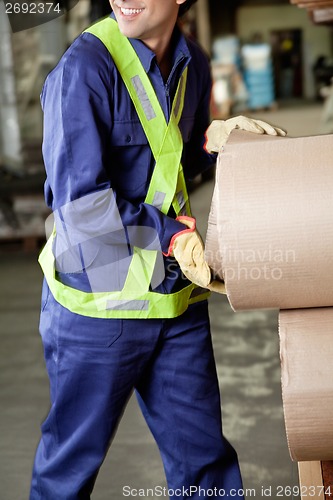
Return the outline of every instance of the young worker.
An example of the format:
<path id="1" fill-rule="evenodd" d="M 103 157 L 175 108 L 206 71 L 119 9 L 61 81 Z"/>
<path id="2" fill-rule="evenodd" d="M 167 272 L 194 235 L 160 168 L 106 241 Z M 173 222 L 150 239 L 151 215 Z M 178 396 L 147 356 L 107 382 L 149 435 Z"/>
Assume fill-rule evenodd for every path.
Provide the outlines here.
<path id="1" fill-rule="evenodd" d="M 45 275 L 40 326 L 50 384 L 51 409 L 42 426 L 42 437 L 35 457 L 30 500 L 69 500 L 90 498 L 96 478 L 131 393 L 135 389 L 141 409 L 160 449 L 169 488 L 181 493 L 171 498 L 187 498 L 189 487 L 193 498 L 212 498 L 211 490 L 215 488 L 214 499 L 230 495 L 240 500 L 242 485 L 236 453 L 222 434 L 219 390 L 211 340 L 207 307 L 207 287 L 217 291 L 222 284 L 211 283 L 210 271 L 204 260 L 203 245 L 190 212 L 185 179 L 196 175 L 213 163 L 214 158 L 203 149 L 205 131 L 209 123 L 210 74 L 207 59 L 195 43 L 186 39 L 177 26 L 177 20 L 196 0 L 109 0 L 114 14 L 94 25 L 77 38 L 48 77 L 43 88 L 44 133 L 43 152 L 47 175 L 45 194 L 47 203 L 54 213 L 55 229 L 39 259 Z M 212 134 L 218 143 L 236 126 L 263 131 L 254 121 L 240 119 Z"/>

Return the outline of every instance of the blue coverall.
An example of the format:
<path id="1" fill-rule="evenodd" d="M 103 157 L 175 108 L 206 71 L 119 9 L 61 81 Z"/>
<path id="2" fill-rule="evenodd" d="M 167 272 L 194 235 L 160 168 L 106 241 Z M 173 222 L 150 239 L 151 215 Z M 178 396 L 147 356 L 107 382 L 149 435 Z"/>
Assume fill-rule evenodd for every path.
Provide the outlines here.
<path id="1" fill-rule="evenodd" d="M 236 452 L 222 434 L 219 390 L 210 334 L 207 300 L 191 306 L 182 316 L 171 319 L 101 319 L 85 317 L 72 313 L 57 303 L 44 281 L 40 327 L 50 384 L 51 409 L 42 426 L 42 437 L 35 457 L 30 500 L 69 500 L 89 498 L 100 466 L 104 458 L 131 392 L 135 389 L 144 416 L 160 449 L 169 489 L 196 487 L 221 490 L 214 498 L 224 498 L 229 493 L 242 487 Z M 143 203 L 154 164 L 150 148 L 127 91 L 110 55 L 102 43 L 90 33 L 84 33 L 77 38 L 48 77 L 43 88 L 44 133 L 43 152 L 47 176 L 44 193 L 48 205 L 54 212 L 69 202 L 98 191 L 112 188 L 124 227 L 147 226 L 157 231 L 162 249 L 166 253 L 172 235 L 184 228 L 171 214 L 165 216 L 157 208 Z M 173 50 L 172 68 L 167 83 L 163 81 L 154 53 L 138 40 L 130 40 L 151 80 L 167 120 L 178 80 L 186 65 L 189 69 L 184 107 L 180 127 L 184 142 L 183 165 L 186 177 L 193 177 L 211 165 L 214 159 L 203 150 L 204 133 L 208 125 L 211 82 L 207 59 L 194 42 L 185 39 L 177 27 L 172 38 Z M 188 284 L 173 258 L 165 258 L 166 277 L 157 289 L 163 293 L 174 291 Z M 86 290 L 87 281 L 84 272 L 65 275 L 59 272 L 59 279 L 74 287 Z M 191 498 L 208 498 L 202 492 L 193 494 Z M 108 224 L 105 218 L 97 221 L 95 226 Z M 232 497 L 238 499 L 243 498 L 240 492 Z M 170 498 L 188 498 L 184 495 Z"/>

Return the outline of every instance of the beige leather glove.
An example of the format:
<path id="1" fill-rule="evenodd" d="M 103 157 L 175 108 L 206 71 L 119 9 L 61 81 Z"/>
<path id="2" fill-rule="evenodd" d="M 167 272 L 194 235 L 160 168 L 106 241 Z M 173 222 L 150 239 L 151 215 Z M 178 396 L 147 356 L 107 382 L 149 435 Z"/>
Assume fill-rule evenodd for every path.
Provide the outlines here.
<path id="1" fill-rule="evenodd" d="M 221 294 L 226 294 L 225 282 L 217 280 L 213 280 L 207 287 L 210 291 Z"/>
<path id="2" fill-rule="evenodd" d="M 206 132 L 206 137 L 207 141 L 205 146 L 207 151 L 211 153 L 214 152 L 219 152 L 224 145 L 225 145 L 232 130 L 238 129 L 259 134 L 263 134 L 285 136 L 286 132 L 279 128 L 272 126 L 267 123 L 260 120 L 251 119 L 243 116 L 239 116 L 226 120 L 214 120 L 208 128 Z"/>
<path id="3" fill-rule="evenodd" d="M 224 283 L 212 281 L 211 271 L 204 257 L 204 245 L 200 236 L 196 229 L 196 222 L 193 218 L 185 216 L 181 216 L 176 219 L 187 226 L 189 228 L 175 234 L 172 238 L 167 256 L 172 255 L 178 262 L 183 273 L 190 281 L 199 286 L 219 293 L 223 293 Z"/>

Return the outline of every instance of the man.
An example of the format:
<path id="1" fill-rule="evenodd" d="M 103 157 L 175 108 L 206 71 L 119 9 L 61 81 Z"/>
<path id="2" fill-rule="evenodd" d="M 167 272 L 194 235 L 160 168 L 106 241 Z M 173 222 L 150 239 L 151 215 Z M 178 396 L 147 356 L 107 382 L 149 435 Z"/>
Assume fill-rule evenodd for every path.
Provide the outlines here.
<path id="1" fill-rule="evenodd" d="M 189 487 L 193 498 L 211 498 L 211 490 L 215 488 L 215 498 L 225 498 L 233 489 L 233 498 L 242 498 L 240 473 L 236 453 L 222 434 L 219 392 L 210 334 L 207 306 L 207 288 L 220 291 L 222 284 L 211 283 L 210 271 L 203 258 L 203 246 L 191 216 L 184 177 L 193 177 L 213 163 L 214 157 L 204 150 L 204 133 L 209 123 L 209 100 L 211 83 L 208 62 L 196 44 L 185 39 L 176 24 L 178 16 L 186 11 L 196 0 L 110 0 L 113 16 L 98 23 L 77 38 L 48 77 L 43 88 L 44 134 L 43 151 L 47 176 L 45 187 L 46 200 L 55 217 L 55 230 L 41 256 L 41 262 L 45 275 L 40 326 L 50 383 L 51 409 L 42 427 L 42 436 L 35 458 L 30 500 L 89 499 L 94 483 L 128 399 L 134 389 L 144 416 L 159 446 L 170 490 L 184 491 L 170 498 L 186 498 Z M 232 128 L 243 126 L 263 133 L 263 128 L 253 122 L 240 119 L 213 130 L 212 139 L 220 147 Z"/>

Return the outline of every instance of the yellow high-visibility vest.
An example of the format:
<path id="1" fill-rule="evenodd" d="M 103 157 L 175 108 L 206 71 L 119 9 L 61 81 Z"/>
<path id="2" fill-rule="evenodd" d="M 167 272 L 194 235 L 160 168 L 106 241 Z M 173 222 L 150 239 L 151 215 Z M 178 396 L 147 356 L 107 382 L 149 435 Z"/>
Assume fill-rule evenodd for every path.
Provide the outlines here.
<path id="1" fill-rule="evenodd" d="M 183 73 L 179 82 L 173 103 L 169 123 L 167 123 L 162 109 L 147 75 L 135 51 L 127 38 L 120 33 L 117 22 L 111 18 L 105 18 L 86 30 L 100 39 L 109 51 L 129 93 L 145 133 L 156 163 L 149 186 L 145 202 L 157 207 L 162 213 L 167 214 L 172 204 L 176 215 L 190 215 L 190 206 L 181 161 L 183 142 L 178 125 L 183 109 L 187 75 L 187 67 Z M 134 247 L 126 279 L 122 290 L 109 292 L 86 292 L 72 288 L 60 282 L 57 278 L 55 268 L 55 260 L 52 249 L 53 240 L 55 235 L 55 230 L 41 253 L 39 261 L 50 289 L 56 301 L 72 312 L 85 316 L 101 318 L 171 318 L 182 314 L 187 308 L 189 304 L 203 300 L 209 296 L 209 292 L 191 284 L 176 293 L 164 294 L 149 290 L 157 256 L 157 251 Z"/>

